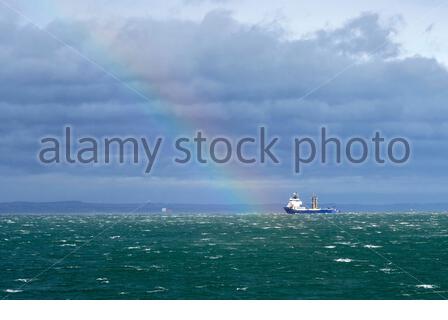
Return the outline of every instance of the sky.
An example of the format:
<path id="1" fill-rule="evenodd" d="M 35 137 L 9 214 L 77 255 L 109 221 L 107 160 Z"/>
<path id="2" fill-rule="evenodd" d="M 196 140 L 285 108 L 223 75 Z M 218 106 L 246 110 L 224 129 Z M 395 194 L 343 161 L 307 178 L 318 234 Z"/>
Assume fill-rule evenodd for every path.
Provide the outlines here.
<path id="1" fill-rule="evenodd" d="M 292 191 L 300 191 L 305 197 L 317 192 L 323 202 L 354 203 L 446 202 L 448 170 L 447 160 L 448 98 L 448 24 L 448 1 L 353 1 L 236 1 L 230 0 L 116 1 L 26 1 L 0 0 L 0 190 L 0 201 L 59 201 L 74 200 L 102 202 L 251 203 L 278 203 L 286 201 Z M 42 165 L 37 160 L 41 137 L 62 137 L 65 125 L 72 126 L 76 137 L 90 136 L 100 139 L 106 136 L 165 138 L 160 157 L 150 175 L 144 173 L 144 165 Z M 352 137 L 371 138 L 377 130 L 387 139 L 403 136 L 411 142 L 411 160 L 403 165 L 374 163 L 371 153 L 366 163 L 355 165 L 347 163 L 308 164 L 298 176 L 292 170 L 292 138 L 306 136 L 317 138 L 321 126 L 344 141 Z M 243 165 L 235 161 L 221 165 L 193 163 L 182 165 L 173 164 L 170 143 L 180 136 L 191 136 L 201 129 L 208 137 L 225 136 L 233 141 L 246 136 L 256 136 L 260 126 L 266 127 L 270 136 L 281 139 L 275 149 L 282 162 L 251 165 Z"/>

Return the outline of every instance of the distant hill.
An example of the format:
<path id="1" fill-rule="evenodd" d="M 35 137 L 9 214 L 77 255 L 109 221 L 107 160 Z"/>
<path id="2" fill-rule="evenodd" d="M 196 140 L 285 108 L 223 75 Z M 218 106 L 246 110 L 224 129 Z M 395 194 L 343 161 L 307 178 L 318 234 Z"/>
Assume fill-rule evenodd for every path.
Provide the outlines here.
<path id="1" fill-rule="evenodd" d="M 269 205 L 268 209 L 263 206 L 206 204 L 186 204 L 142 203 L 113 204 L 107 203 L 92 203 L 76 201 L 67 201 L 63 202 L 10 202 L 0 203 L 0 214 L 46 214 L 71 214 L 75 213 L 86 214 L 92 213 L 105 214 L 109 213 L 120 214 L 147 213 L 231 213 L 254 212 L 263 209 L 262 212 L 269 212 L 277 208 L 278 212 L 281 208 L 281 205 Z"/>
<path id="2" fill-rule="evenodd" d="M 99 203 L 92 203 L 77 201 L 66 201 L 64 202 L 8 202 L 0 203 L 0 214 L 97 214 L 127 214 L 150 213 L 211 213 L 215 214 L 224 213 L 248 213 L 252 212 L 267 213 L 283 213 L 283 204 L 273 204 L 255 205 L 235 204 L 231 205 L 217 204 L 177 204 L 155 203 L 141 204 L 135 203 L 121 204 Z M 376 205 L 354 204 L 321 204 L 322 208 L 330 206 L 338 208 L 343 212 L 410 212 L 414 211 L 421 212 L 448 212 L 448 203 L 436 203 L 432 204 L 392 204 Z"/>

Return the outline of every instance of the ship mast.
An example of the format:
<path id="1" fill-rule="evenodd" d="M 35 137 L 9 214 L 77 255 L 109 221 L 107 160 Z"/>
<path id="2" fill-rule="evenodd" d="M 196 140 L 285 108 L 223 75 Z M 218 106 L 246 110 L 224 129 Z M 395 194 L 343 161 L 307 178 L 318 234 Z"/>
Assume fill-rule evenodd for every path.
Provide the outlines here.
<path id="1" fill-rule="evenodd" d="M 314 194 L 313 193 L 311 204 L 311 208 L 314 209 L 318 209 L 318 199 L 316 195 Z"/>

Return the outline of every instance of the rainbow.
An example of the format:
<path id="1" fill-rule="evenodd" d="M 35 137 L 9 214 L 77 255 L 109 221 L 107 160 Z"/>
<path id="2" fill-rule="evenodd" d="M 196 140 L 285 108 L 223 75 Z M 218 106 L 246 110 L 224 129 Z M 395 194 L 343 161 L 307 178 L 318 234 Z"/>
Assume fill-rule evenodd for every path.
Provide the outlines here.
<path id="1" fill-rule="evenodd" d="M 117 51 L 112 51 L 108 45 L 107 39 L 111 36 L 107 34 L 96 34 L 88 29 L 80 28 L 76 31 L 84 36 L 88 41 L 83 48 L 79 48 L 63 39 L 59 39 L 74 50 L 79 56 L 95 65 L 124 86 L 144 102 L 141 106 L 150 113 L 157 107 L 157 112 L 161 112 L 162 121 L 159 119 L 150 125 L 154 129 L 167 134 L 177 134 L 187 132 L 191 133 L 200 130 L 206 133 L 206 124 L 191 116 L 186 117 L 172 112 L 175 106 L 174 97 L 166 93 L 162 83 L 148 82 L 131 83 L 120 80 L 139 77 L 139 72 L 129 58 Z M 221 189 L 220 199 L 229 204 L 260 204 L 260 199 L 267 199 L 258 188 L 253 188 L 246 182 L 258 177 L 251 175 L 251 171 L 239 166 L 234 166 L 225 164 L 221 165 L 209 161 L 204 167 L 206 171 L 205 177 Z M 41 1 L 38 5 L 34 2 L 28 2 L 16 10 L 23 12 L 23 16 L 29 12 L 35 13 L 44 10 L 47 17 L 57 18 L 58 14 L 69 15 L 70 9 L 64 6 L 64 2 L 54 1 Z M 194 96 L 194 101 L 201 101 L 200 97 Z M 28 20 L 35 21 L 35 17 L 28 16 Z"/>

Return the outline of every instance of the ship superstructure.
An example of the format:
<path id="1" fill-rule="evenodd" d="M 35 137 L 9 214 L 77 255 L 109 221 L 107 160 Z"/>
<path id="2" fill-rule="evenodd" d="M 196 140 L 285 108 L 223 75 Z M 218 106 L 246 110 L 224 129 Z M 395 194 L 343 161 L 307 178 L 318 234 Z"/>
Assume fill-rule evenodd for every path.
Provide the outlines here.
<path id="1" fill-rule="evenodd" d="M 288 204 L 284 207 L 284 210 L 289 214 L 298 214 L 321 213 L 337 213 L 338 211 L 337 209 L 333 208 L 327 208 L 323 209 L 319 208 L 318 203 L 318 199 L 316 195 L 313 195 L 311 199 L 311 208 L 308 208 L 304 206 L 302 201 L 300 199 L 298 193 L 293 193 L 293 194 L 289 200 Z"/>

